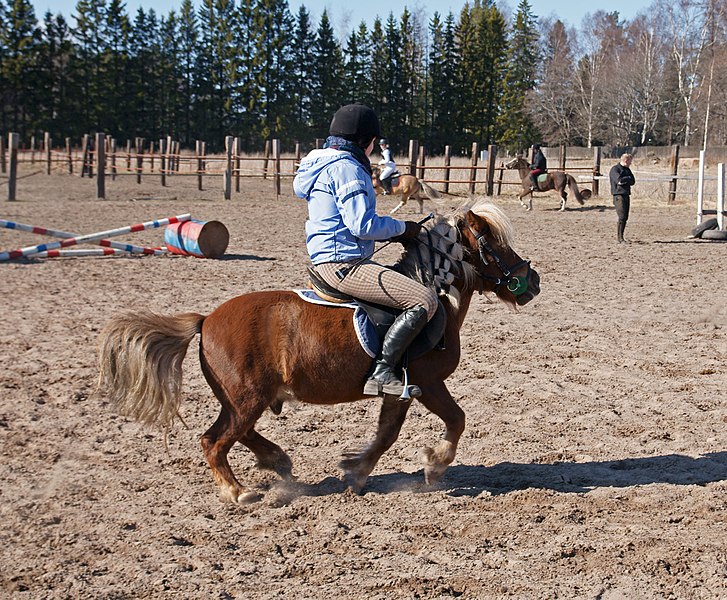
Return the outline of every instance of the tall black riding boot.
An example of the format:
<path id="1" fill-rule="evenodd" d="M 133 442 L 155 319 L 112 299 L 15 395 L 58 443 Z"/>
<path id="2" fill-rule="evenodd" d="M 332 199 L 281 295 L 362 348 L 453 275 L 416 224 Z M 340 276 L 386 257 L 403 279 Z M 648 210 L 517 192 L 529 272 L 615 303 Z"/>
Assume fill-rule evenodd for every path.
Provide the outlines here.
<path id="1" fill-rule="evenodd" d="M 427 323 L 427 313 L 425 307 L 417 307 L 406 310 L 398 316 L 390 327 L 385 336 L 380 354 L 377 360 L 374 371 L 364 387 L 364 394 L 374 396 L 384 394 L 400 396 L 404 393 L 405 389 L 404 383 L 397 377 L 395 370 L 402 358 L 406 350 Z M 414 385 L 409 385 L 409 394 L 413 397 L 421 396 L 421 389 Z"/>
<path id="2" fill-rule="evenodd" d="M 619 220 L 617 226 L 617 239 L 618 243 L 622 243 L 625 241 L 623 236 L 626 224 L 626 222 L 624 221 Z"/>
<path id="3" fill-rule="evenodd" d="M 391 195 L 392 193 L 392 186 L 391 177 L 384 178 L 386 179 L 380 180 L 380 181 L 384 189 L 385 196 L 386 195 Z"/>

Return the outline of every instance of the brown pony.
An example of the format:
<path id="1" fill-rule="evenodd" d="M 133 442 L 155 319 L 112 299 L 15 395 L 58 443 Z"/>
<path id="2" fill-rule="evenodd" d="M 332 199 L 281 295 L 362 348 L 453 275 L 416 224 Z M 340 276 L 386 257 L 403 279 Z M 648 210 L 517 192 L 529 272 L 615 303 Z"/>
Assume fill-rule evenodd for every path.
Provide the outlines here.
<path id="1" fill-rule="evenodd" d="M 246 294 L 227 301 L 206 317 L 195 312 L 166 316 L 145 312 L 115 315 L 101 332 L 99 354 L 100 382 L 119 411 L 144 423 L 168 427 L 178 415 L 181 400 L 182 362 L 192 339 L 200 333 L 199 357 L 204 376 L 221 405 L 219 417 L 201 438 L 201 445 L 223 499 L 243 504 L 258 499 L 258 494 L 238 481 L 227 460 L 228 452 L 237 441 L 254 452 L 259 468 L 274 470 L 288 481 L 293 478 L 291 460 L 283 449 L 257 432 L 254 425 L 267 407 L 278 415 L 286 399 L 325 405 L 360 400 L 372 360 L 361 348 L 352 324 L 351 309 L 306 303 L 294 291 L 265 291 Z M 460 332 L 474 292 L 491 292 L 512 306 L 528 304 L 540 291 L 539 274 L 512 249 L 513 233 L 510 222 L 500 209 L 483 201 L 463 207 L 449 217 L 438 217 L 400 257 L 398 267 L 410 276 L 435 284 L 447 314 L 443 349 L 436 349 L 409 363 L 409 377 L 424 391 L 418 401 L 444 421 L 445 439 L 424 451 L 424 478 L 429 485 L 437 481 L 454 459 L 459 439 L 465 427 L 465 415 L 446 388 L 445 381 L 455 370 L 460 360 Z M 364 449 L 341 462 L 347 484 L 360 493 L 380 457 L 396 441 L 412 400 L 384 396 L 375 439 Z M 490 333 L 485 329 L 476 334 L 485 337 Z"/>
<path id="2" fill-rule="evenodd" d="M 591 198 L 591 191 L 587 189 L 580 190 L 574 178 L 569 174 L 559 171 L 547 172 L 544 182 L 538 181 L 538 191 L 544 191 L 555 190 L 561 195 L 561 202 L 560 211 L 565 210 L 567 198 L 566 186 L 570 188 L 578 202 L 583 205 L 585 200 Z M 530 189 L 531 185 L 529 164 L 522 155 L 518 155 L 503 166 L 507 169 L 518 169 L 523 188 L 518 197 L 522 206 L 528 211 L 532 210 L 533 193 Z M 526 195 L 530 195 L 528 206 L 522 200 Z"/>
<path id="3" fill-rule="evenodd" d="M 442 198 L 439 192 L 413 175 L 401 174 L 392 179 L 392 195 L 401 195 L 400 203 L 389 213 L 394 214 L 407 203 L 408 199 L 414 199 L 418 201 L 419 205 L 419 214 L 423 213 L 423 203 L 422 191 L 425 198 L 434 199 Z M 379 179 L 380 169 L 377 167 L 373 167 L 372 179 L 375 191 L 379 194 L 384 192 L 384 188 L 381 184 Z"/>

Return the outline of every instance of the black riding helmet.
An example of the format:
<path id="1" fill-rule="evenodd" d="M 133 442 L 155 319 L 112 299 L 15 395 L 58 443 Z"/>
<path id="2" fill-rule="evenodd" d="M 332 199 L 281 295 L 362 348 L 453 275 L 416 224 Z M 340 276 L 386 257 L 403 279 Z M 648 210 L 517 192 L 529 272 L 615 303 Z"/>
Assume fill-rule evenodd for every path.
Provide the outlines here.
<path id="1" fill-rule="evenodd" d="M 369 107 L 359 103 L 344 106 L 338 109 L 334 115 L 330 125 L 329 131 L 329 135 L 342 137 L 347 140 L 356 142 L 365 141 L 369 142 L 373 139 L 381 135 L 379 121 L 375 112 Z"/>

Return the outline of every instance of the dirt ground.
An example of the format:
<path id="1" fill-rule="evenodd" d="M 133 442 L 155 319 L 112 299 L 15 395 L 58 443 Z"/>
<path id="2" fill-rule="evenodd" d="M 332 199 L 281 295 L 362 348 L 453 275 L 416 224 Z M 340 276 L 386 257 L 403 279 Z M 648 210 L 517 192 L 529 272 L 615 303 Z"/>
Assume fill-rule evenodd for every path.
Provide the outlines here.
<path id="1" fill-rule="evenodd" d="M 117 257 L 26 260 L 0 264 L 3 309 L 0 315 L 0 597 L 61 599 L 204 598 L 236 599 L 549 598 L 723 598 L 727 596 L 727 327 L 726 243 L 686 240 L 696 215 L 693 201 L 666 207 L 663 199 L 635 195 L 624 246 L 615 243 L 616 216 L 607 195 L 560 213 L 555 195 L 538 197 L 533 212 L 525 213 L 512 195 L 496 199 L 515 222 L 518 252 L 532 260 L 542 277 L 542 295 L 517 312 L 485 296 L 475 297 L 463 330 L 463 360 L 447 384 L 468 418 L 456 459 L 436 488 L 425 488 L 418 453 L 442 436 L 442 423 L 415 402 L 397 444 L 381 459 L 362 496 L 346 490 L 337 461 L 346 450 L 366 444 L 375 431 L 379 399 L 325 408 L 289 402 L 278 417 L 267 411 L 258 428 L 290 453 L 300 484 L 293 493 L 279 485 L 276 476 L 257 470 L 250 452 L 238 445 L 230 458 L 242 481 L 262 491 L 262 501 L 242 507 L 221 503 L 199 446 L 199 437 L 217 416 L 218 404 L 202 377 L 194 341 L 185 362 L 183 416 L 190 429 L 178 425 L 168 437 L 118 416 L 103 396 L 96 394 L 96 342 L 100 328 L 117 310 L 147 307 L 159 312 L 209 312 L 229 297 L 255 290 L 304 287 L 306 258 L 303 229 L 307 208 L 288 191 L 276 199 L 270 181 L 244 180 L 242 192 L 223 202 L 218 183 L 199 193 L 191 179 L 174 178 L 166 189 L 151 180 L 138 185 L 129 179 L 108 183 L 108 200 L 95 200 L 95 182 L 68 175 L 35 175 L 18 181 L 18 202 L 2 201 L 2 218 L 84 234 L 187 212 L 201 220 L 221 220 L 232 234 L 226 258 L 218 261 L 181 257 Z M 50 241 L 31 234 L 0 229 L 0 250 Z M 117 238 L 134 243 L 161 244 L 160 229 Z M 463 198 L 448 197 L 435 206 L 443 213 L 459 205 Z M 381 198 L 380 211 L 388 211 L 395 201 Z"/>

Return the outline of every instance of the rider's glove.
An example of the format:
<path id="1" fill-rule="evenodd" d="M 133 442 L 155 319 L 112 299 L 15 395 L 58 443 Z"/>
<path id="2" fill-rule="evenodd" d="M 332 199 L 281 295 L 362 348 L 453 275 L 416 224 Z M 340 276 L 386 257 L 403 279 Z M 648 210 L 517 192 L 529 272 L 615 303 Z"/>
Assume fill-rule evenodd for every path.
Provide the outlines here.
<path id="1" fill-rule="evenodd" d="M 405 221 L 406 226 L 405 231 L 401 234 L 397 236 L 391 238 L 391 241 L 394 242 L 400 243 L 404 245 L 408 244 L 410 241 L 416 239 L 421 228 L 421 226 L 419 223 L 412 221 Z"/>

